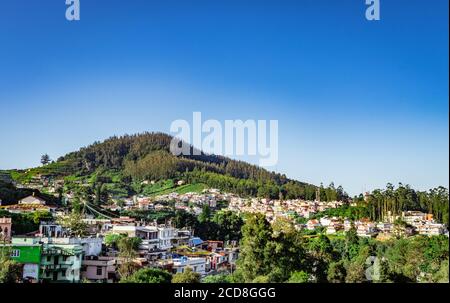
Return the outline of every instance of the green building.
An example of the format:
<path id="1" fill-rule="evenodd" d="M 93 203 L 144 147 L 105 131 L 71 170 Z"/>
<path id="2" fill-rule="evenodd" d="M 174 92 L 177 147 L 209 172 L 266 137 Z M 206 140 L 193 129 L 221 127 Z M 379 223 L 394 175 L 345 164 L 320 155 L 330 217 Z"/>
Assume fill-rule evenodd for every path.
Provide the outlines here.
<path id="1" fill-rule="evenodd" d="M 81 279 L 81 268 L 83 257 L 83 247 L 80 240 L 75 238 L 65 238 L 13 237 L 10 244 L 0 244 L 0 249 L 4 248 L 8 249 L 11 259 L 15 261 L 21 265 L 23 280 L 28 281 L 35 282 L 48 281 L 46 282 L 78 283 Z"/>
<path id="2" fill-rule="evenodd" d="M 74 283 L 80 282 L 81 266 L 83 255 L 83 249 L 81 245 L 67 243 L 45 243 L 42 250 L 41 267 L 41 279 L 51 282 Z"/>
<path id="3" fill-rule="evenodd" d="M 4 245 L 10 247 L 11 251 L 11 259 L 21 264 L 22 276 L 24 280 L 35 281 L 35 282 L 39 281 L 40 277 L 40 273 L 41 251 L 42 244 L 40 243 L 38 238 L 13 238 L 11 244 Z"/>

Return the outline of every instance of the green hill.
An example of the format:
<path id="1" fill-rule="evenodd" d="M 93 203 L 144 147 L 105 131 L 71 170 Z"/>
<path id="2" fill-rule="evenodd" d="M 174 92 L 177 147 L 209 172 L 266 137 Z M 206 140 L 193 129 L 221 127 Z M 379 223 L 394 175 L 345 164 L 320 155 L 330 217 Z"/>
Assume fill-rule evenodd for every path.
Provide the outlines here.
<path id="1" fill-rule="evenodd" d="M 311 199 L 315 198 L 316 186 L 289 179 L 285 176 L 242 161 L 238 161 L 225 157 L 202 153 L 198 155 L 186 156 L 175 156 L 170 153 L 170 144 L 172 137 L 163 133 L 143 133 L 135 135 L 115 136 L 101 142 L 97 142 L 61 157 L 55 162 L 44 166 L 22 171 L 17 170 L 9 171 L 11 178 L 20 183 L 28 183 L 39 177 L 46 176 L 53 178 L 65 178 L 66 181 L 73 182 L 105 183 L 109 184 L 120 183 L 130 187 L 126 190 L 132 191 L 135 184 L 145 180 L 154 180 L 183 179 L 188 183 L 201 184 L 245 195 L 277 198 L 281 195 L 290 198 L 300 198 Z"/>

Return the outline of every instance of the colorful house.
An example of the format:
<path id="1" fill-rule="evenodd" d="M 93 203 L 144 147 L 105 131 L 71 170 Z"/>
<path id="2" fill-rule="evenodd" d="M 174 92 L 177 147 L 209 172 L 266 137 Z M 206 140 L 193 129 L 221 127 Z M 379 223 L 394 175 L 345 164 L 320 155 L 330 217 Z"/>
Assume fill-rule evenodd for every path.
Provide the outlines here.
<path id="1" fill-rule="evenodd" d="M 48 243 L 43 246 L 42 252 L 41 267 L 42 276 L 40 277 L 44 280 L 54 282 L 75 283 L 80 282 L 80 276 L 83 253 L 83 247 L 79 244 L 56 244 Z"/>
<path id="2" fill-rule="evenodd" d="M 40 277 L 41 245 L 38 238 L 12 238 L 11 251 L 11 259 L 15 261 L 21 265 L 22 272 L 22 276 L 23 280 L 35 282 L 39 281 Z"/>

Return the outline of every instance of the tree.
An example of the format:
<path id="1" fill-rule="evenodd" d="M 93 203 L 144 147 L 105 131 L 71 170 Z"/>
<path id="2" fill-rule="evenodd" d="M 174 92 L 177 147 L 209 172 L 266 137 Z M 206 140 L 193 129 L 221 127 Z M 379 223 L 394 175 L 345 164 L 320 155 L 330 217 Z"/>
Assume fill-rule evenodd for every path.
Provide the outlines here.
<path id="1" fill-rule="evenodd" d="M 241 217 L 234 212 L 230 211 L 219 211 L 214 214 L 212 221 L 216 224 L 218 228 L 216 231 L 216 239 L 221 241 L 240 240 L 241 236 L 241 229 L 244 223 Z"/>
<path id="2" fill-rule="evenodd" d="M 175 274 L 172 279 L 172 283 L 200 283 L 200 279 L 201 275 L 200 274 L 193 271 L 190 267 L 186 267 L 184 271 L 185 272 Z"/>
<path id="3" fill-rule="evenodd" d="M 216 275 L 209 275 L 205 277 L 202 281 L 204 283 L 232 283 L 232 278 L 230 275 L 224 274 L 218 274 Z"/>
<path id="4" fill-rule="evenodd" d="M 142 240 L 136 237 L 127 237 L 121 238 L 118 242 L 119 254 L 119 258 L 121 262 L 118 271 L 121 279 L 126 279 L 130 276 L 137 270 L 137 266 L 134 262 L 134 260 L 137 256 L 137 250 Z"/>
<path id="5" fill-rule="evenodd" d="M 122 234 L 108 234 L 104 237 L 104 241 L 106 245 L 107 246 L 116 249 L 118 249 L 118 244 L 121 239 L 127 237 L 126 235 Z"/>
<path id="6" fill-rule="evenodd" d="M 198 218 L 199 222 L 201 223 L 205 223 L 209 221 L 210 219 L 211 214 L 211 210 L 209 206 L 210 205 L 204 204 L 202 208 L 202 211 Z"/>
<path id="7" fill-rule="evenodd" d="M 122 278 L 119 283 L 171 283 L 172 275 L 166 271 L 160 269 L 150 268 L 145 268 L 137 271 L 127 277 Z"/>
<path id="8" fill-rule="evenodd" d="M 434 274 L 432 278 L 433 282 L 440 283 L 449 283 L 449 261 L 448 259 L 444 261 L 443 261 L 440 266 L 438 271 Z"/>
<path id="9" fill-rule="evenodd" d="M 366 245 L 359 250 L 359 254 L 347 263 L 346 270 L 347 273 L 346 278 L 346 283 L 360 283 L 366 281 L 366 259 L 370 256 L 369 249 Z"/>
<path id="10" fill-rule="evenodd" d="M 273 231 L 271 241 L 267 243 L 266 252 L 267 261 L 271 266 L 270 272 L 267 274 L 271 282 L 284 282 L 290 279 L 294 271 L 295 272 L 305 272 L 307 267 L 305 263 L 306 259 L 306 252 L 304 248 L 305 242 L 303 238 L 295 229 L 291 221 L 283 218 L 278 218 L 274 223 L 272 227 Z"/>
<path id="11" fill-rule="evenodd" d="M 46 165 L 50 163 L 51 161 L 50 156 L 47 154 L 45 154 L 41 156 L 41 163 L 42 165 Z"/>
<path id="12" fill-rule="evenodd" d="M 8 247 L 2 246 L 4 247 L 0 247 L 0 283 L 14 283 L 18 281 L 20 276 L 20 268 L 19 264 L 10 258 L 11 253 L 11 249 Z"/>
<path id="13" fill-rule="evenodd" d="M 290 283 L 308 283 L 309 281 L 310 275 L 304 271 L 296 271 L 291 274 L 291 276 L 288 281 Z"/>
<path id="14" fill-rule="evenodd" d="M 344 283 L 345 281 L 346 275 L 346 271 L 343 260 L 339 260 L 341 261 L 330 263 L 328 270 L 327 277 L 328 281 L 331 283 Z"/>
<path id="15" fill-rule="evenodd" d="M 329 239 L 327 236 L 321 234 L 319 237 L 313 238 L 310 239 L 307 246 L 310 266 L 313 273 L 317 282 L 327 282 L 327 272 L 329 263 L 333 261 L 334 253 L 333 248 Z"/>
<path id="16" fill-rule="evenodd" d="M 257 276 L 270 274 L 273 260 L 269 258 L 268 242 L 271 241 L 272 229 L 270 225 L 263 214 L 253 214 L 248 216 L 242 229 L 242 239 L 240 245 L 240 256 L 237 262 L 238 270 L 244 281 L 242 282 L 252 282 Z"/>
<path id="17" fill-rule="evenodd" d="M 87 235 L 87 228 L 88 228 L 87 224 L 83 221 L 83 217 L 80 213 L 73 212 L 69 215 L 64 217 L 60 217 L 56 220 L 61 226 L 65 227 L 69 231 L 71 235 L 77 237 L 81 237 Z"/>
<path id="18" fill-rule="evenodd" d="M 346 232 L 345 237 L 345 255 L 349 260 L 354 258 L 358 253 L 359 247 L 358 243 L 359 241 L 356 228 L 353 222 L 352 221 L 350 229 Z"/>
<path id="19" fill-rule="evenodd" d="M 180 228 L 190 228 L 194 229 L 197 227 L 198 223 L 197 218 L 195 215 L 188 212 L 184 211 L 177 210 L 174 217 L 172 222 L 174 223 L 175 227 Z"/>

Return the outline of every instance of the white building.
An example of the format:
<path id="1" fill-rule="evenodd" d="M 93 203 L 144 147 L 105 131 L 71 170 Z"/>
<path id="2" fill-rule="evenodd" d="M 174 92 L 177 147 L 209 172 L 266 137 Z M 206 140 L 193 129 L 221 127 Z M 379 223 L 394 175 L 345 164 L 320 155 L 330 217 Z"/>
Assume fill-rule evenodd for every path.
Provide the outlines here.
<path id="1" fill-rule="evenodd" d="M 206 263 L 206 259 L 204 258 L 198 258 L 200 257 L 192 258 L 183 256 L 179 258 L 173 259 L 173 273 L 182 273 L 189 267 L 193 270 L 191 271 L 198 273 L 202 275 L 205 275 Z"/>
<path id="2" fill-rule="evenodd" d="M 47 202 L 43 199 L 35 196 L 33 192 L 33 195 L 22 199 L 18 202 L 18 204 L 29 205 L 45 205 L 46 203 Z"/>

